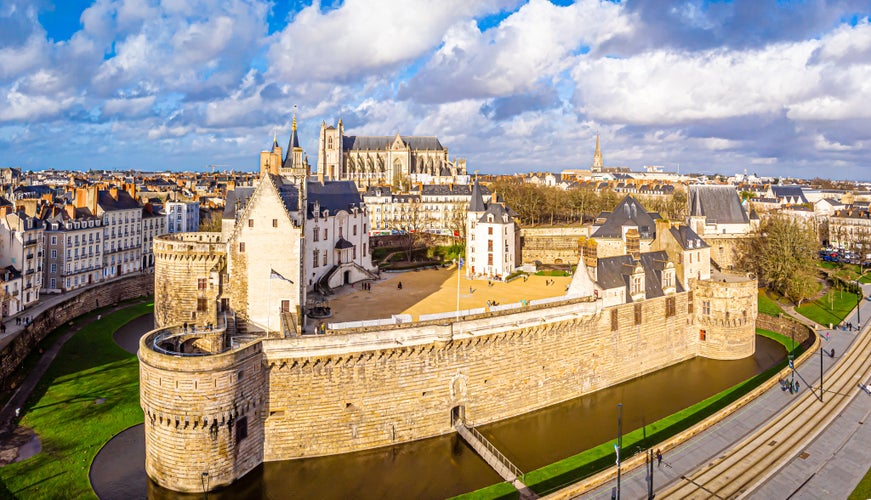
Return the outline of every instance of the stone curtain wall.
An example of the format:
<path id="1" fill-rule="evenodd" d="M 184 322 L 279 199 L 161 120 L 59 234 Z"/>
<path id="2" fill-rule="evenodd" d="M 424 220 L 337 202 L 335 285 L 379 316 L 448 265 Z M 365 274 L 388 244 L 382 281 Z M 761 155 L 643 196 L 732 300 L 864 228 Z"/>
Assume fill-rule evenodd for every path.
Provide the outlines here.
<path id="1" fill-rule="evenodd" d="M 527 263 L 538 261 L 544 264 L 555 264 L 576 266 L 580 259 L 579 238 L 588 236 L 588 231 L 586 227 L 569 227 L 567 228 L 521 228 L 520 233 L 521 243 L 518 247 L 520 250 L 522 262 Z"/>
<path id="2" fill-rule="evenodd" d="M 269 393 L 264 460 L 277 460 L 349 452 L 404 442 L 453 432 L 451 417 L 453 408 L 463 406 L 467 420 L 479 425 L 526 413 L 612 385 L 693 357 L 698 345 L 687 331 L 686 294 L 675 295 L 678 310 L 685 313 L 665 318 L 665 297 L 642 303 L 642 323 L 636 326 L 634 304 L 617 307 L 619 326 L 612 332 L 610 310 L 575 317 L 571 306 L 561 306 L 565 319 L 545 322 L 538 310 L 465 322 L 461 328 L 475 335 L 453 334 L 455 340 L 404 347 L 398 345 L 374 350 L 352 350 L 339 354 L 285 356 L 278 342 L 263 344 L 269 370 Z M 450 326 L 425 326 L 433 336 L 451 337 Z M 513 323 L 532 325 L 513 327 Z"/>
<path id="3" fill-rule="evenodd" d="M 345 335 L 262 340 L 222 355 L 174 358 L 140 347 L 142 405 L 146 416 L 146 470 L 151 478 L 169 489 L 200 492 L 202 472 L 208 472 L 211 488 L 237 480 L 262 461 L 272 461 L 359 451 L 453 432 L 452 419 L 460 413 L 475 426 L 519 415 L 605 388 L 699 355 L 701 347 L 696 319 L 699 299 L 688 308 L 689 293 L 681 293 L 601 310 L 600 303 L 580 299 L 474 316 L 458 323 L 432 321 L 403 326 L 362 328 Z M 708 354 L 719 359 L 732 359 L 753 354 L 753 322 L 749 324 L 751 350 L 746 352 L 745 327 L 711 325 L 711 337 L 723 340 L 716 349 L 708 345 Z M 716 284 L 702 293 L 733 308 L 745 307 L 755 281 Z M 240 440 L 233 426 L 246 417 L 247 436 Z"/>
<path id="4" fill-rule="evenodd" d="M 17 372 L 24 360 L 30 353 L 39 348 L 39 343 L 52 331 L 63 324 L 98 308 L 129 299 L 153 294 L 154 277 L 150 274 L 139 274 L 94 287 L 73 296 L 50 309 L 32 318 L 32 322 L 0 352 L 0 390 L 7 391 L 25 375 Z"/>

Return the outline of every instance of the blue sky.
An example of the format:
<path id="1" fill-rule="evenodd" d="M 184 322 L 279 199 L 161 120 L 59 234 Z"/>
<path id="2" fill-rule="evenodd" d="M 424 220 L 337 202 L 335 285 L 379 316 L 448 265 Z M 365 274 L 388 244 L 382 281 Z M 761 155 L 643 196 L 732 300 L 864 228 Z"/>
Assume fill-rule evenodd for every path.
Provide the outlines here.
<path id="1" fill-rule="evenodd" d="M 506 173 L 588 167 L 592 161 L 595 133 L 600 132 L 606 165 L 638 169 L 650 164 L 684 172 L 753 172 L 763 175 L 871 179 L 871 3 L 867 0 L 604 1 L 432 0 L 261 1 L 257 0 L 0 0 L 0 166 L 41 168 L 202 169 L 215 165 L 254 170 L 260 150 L 270 146 L 274 130 L 286 144 L 293 106 L 298 104 L 301 141 L 314 165 L 319 124 L 343 119 L 348 135 L 437 135 L 454 156 L 466 157 L 471 171 Z"/>

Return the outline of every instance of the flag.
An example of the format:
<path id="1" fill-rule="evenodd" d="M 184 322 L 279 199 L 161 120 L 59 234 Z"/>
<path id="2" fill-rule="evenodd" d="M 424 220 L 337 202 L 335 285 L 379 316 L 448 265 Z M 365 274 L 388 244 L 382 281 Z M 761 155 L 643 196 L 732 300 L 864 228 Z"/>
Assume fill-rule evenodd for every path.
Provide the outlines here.
<path id="1" fill-rule="evenodd" d="M 292 284 L 294 283 L 293 281 L 285 277 L 273 269 L 271 269 L 269 277 L 269 279 L 278 279 L 286 281 Z"/>
<path id="2" fill-rule="evenodd" d="M 461 270 L 463 267 L 464 263 L 464 259 L 461 257 L 460 256 L 458 263 L 458 268 Z"/>

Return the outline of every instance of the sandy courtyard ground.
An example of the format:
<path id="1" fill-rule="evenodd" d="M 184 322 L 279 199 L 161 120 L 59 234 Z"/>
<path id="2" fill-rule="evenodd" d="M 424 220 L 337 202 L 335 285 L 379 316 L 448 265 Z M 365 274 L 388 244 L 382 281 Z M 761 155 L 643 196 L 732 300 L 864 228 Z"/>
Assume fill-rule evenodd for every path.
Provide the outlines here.
<path id="1" fill-rule="evenodd" d="M 372 283 L 370 291 L 362 290 L 360 284 L 344 287 L 328 299 L 333 315 L 324 322 L 331 323 L 389 318 L 394 314 L 411 314 L 416 322 L 421 314 L 453 311 L 457 310 L 457 274 L 455 266 L 447 269 L 412 271 L 397 273 L 382 272 L 382 279 Z M 531 276 L 525 281 L 521 278 L 508 283 L 493 281 L 490 287 L 487 280 L 469 280 L 462 274 L 459 285 L 460 310 L 485 307 L 488 300 L 501 304 L 559 296 L 563 295 L 571 280 L 571 276 L 565 277 Z M 402 282 L 402 290 L 397 286 Z"/>

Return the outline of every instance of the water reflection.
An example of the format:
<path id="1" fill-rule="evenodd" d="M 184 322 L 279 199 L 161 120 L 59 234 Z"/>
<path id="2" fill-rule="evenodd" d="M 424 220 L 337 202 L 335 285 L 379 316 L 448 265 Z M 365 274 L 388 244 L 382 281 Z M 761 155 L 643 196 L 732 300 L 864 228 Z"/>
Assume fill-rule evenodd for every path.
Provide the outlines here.
<path id="1" fill-rule="evenodd" d="M 735 361 L 718 361 L 696 358 L 617 386 L 519 417 L 485 426 L 480 431 L 524 471 L 532 470 L 583 451 L 616 437 L 616 404 L 623 402 L 623 432 L 627 433 L 676 412 L 753 376 L 784 360 L 786 353 L 780 344 L 766 338 L 757 336 L 755 357 Z M 343 455 L 263 464 L 231 487 L 208 495 L 213 499 L 261 498 L 270 499 L 301 498 L 339 499 L 352 498 L 362 499 L 401 498 L 435 499 L 453 496 L 502 481 L 481 459 L 454 435 L 450 435 L 387 448 Z M 194 497 L 165 490 L 150 482 L 149 497 L 159 499 Z"/>

